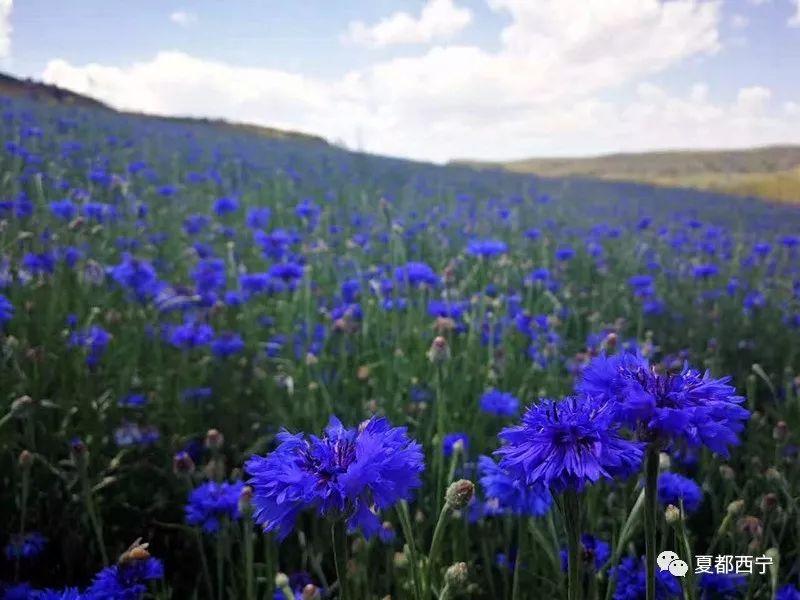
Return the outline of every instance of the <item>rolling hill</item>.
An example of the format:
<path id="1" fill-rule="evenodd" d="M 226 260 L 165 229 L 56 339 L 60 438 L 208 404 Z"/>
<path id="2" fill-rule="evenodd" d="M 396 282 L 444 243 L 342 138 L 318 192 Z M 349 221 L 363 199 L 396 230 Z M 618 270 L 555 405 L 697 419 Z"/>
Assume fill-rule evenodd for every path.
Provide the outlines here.
<path id="1" fill-rule="evenodd" d="M 323 137 L 303 133 L 253 124 L 235 123 L 220 119 L 173 116 L 147 115 L 131 112 L 119 111 L 94 98 L 52 85 L 29 79 L 20 79 L 7 74 L 0 73 L 0 96 L 29 99 L 42 103 L 103 110 L 115 113 L 142 116 L 152 119 L 185 124 L 200 124 L 223 130 L 251 133 L 271 138 L 296 140 L 322 144 L 328 143 Z"/>
<path id="2" fill-rule="evenodd" d="M 694 151 L 684 150 L 635 153 L 623 153 L 581 158 L 537 158 L 495 163 L 464 160 L 452 162 L 481 169 L 499 168 L 515 172 L 536 174 L 547 177 L 576 176 L 645 183 L 673 187 L 695 188 L 739 195 L 754 196 L 790 202 L 800 202 L 800 145 L 784 145 L 740 150 L 712 150 Z"/>

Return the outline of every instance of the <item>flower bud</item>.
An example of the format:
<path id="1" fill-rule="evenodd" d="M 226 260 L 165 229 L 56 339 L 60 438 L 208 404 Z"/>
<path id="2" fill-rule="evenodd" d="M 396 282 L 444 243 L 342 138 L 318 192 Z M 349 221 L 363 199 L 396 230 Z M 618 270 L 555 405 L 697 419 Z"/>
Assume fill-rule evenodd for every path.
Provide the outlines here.
<path id="1" fill-rule="evenodd" d="M 275 577 L 274 583 L 276 588 L 281 589 L 289 586 L 290 581 L 288 576 L 284 573 L 278 572 Z"/>
<path id="2" fill-rule="evenodd" d="M 219 450 L 223 447 L 224 441 L 224 435 L 218 430 L 214 428 L 208 430 L 205 440 L 205 445 L 207 449 L 214 450 Z"/>
<path id="3" fill-rule="evenodd" d="M 783 478 L 782 474 L 774 467 L 769 467 L 765 472 L 765 476 L 767 480 L 775 482 L 780 482 Z"/>
<path id="4" fill-rule="evenodd" d="M 778 496 L 774 493 L 767 493 L 762 497 L 760 505 L 761 511 L 765 513 L 771 512 L 776 509 L 779 505 Z"/>
<path id="5" fill-rule="evenodd" d="M 724 480 L 731 481 L 735 480 L 735 471 L 728 465 L 720 465 L 719 470 L 720 475 Z"/>
<path id="6" fill-rule="evenodd" d="M 302 600 L 315 600 L 320 598 L 319 588 L 313 584 L 309 583 L 303 588 L 301 596 Z"/>
<path id="7" fill-rule="evenodd" d="M 395 552 L 393 559 L 393 563 L 395 568 L 402 569 L 408 566 L 409 561 L 408 556 L 405 552 Z"/>
<path id="8" fill-rule="evenodd" d="M 681 512 L 679 508 L 671 504 L 667 506 L 665 512 L 665 516 L 666 522 L 670 525 L 674 525 L 679 523 L 682 519 Z"/>
<path id="9" fill-rule="evenodd" d="M 659 471 L 668 471 L 671 466 L 671 458 L 668 453 L 661 452 L 659 455 Z"/>
<path id="10" fill-rule="evenodd" d="M 466 562 L 459 562 L 448 567 L 445 573 L 445 584 L 452 589 L 456 589 L 457 590 L 462 588 L 466 585 L 468 578 L 468 568 Z"/>
<path id="11" fill-rule="evenodd" d="M 29 470 L 33 464 L 34 456 L 31 452 L 25 449 L 20 452 L 18 459 L 18 465 L 21 469 L 25 470 Z"/>
<path id="12" fill-rule="evenodd" d="M 777 441 L 781 442 L 785 441 L 788 437 L 789 431 L 788 426 L 786 422 L 781 420 L 777 423 L 773 429 L 773 439 Z"/>
<path id="13" fill-rule="evenodd" d="M 189 454 L 184 451 L 176 453 L 173 457 L 173 473 L 178 474 L 189 474 L 195 471 L 195 463 Z"/>
<path id="14" fill-rule="evenodd" d="M 736 516 L 742 513 L 745 507 L 745 502 L 741 499 L 731 502 L 727 507 L 726 512 L 728 516 Z"/>
<path id="15" fill-rule="evenodd" d="M 446 490 L 445 499 L 446 505 L 452 510 L 460 510 L 468 505 L 474 494 L 475 486 L 471 481 L 465 479 L 461 479 L 450 484 Z"/>
<path id="16" fill-rule="evenodd" d="M 253 494 L 253 488 L 249 486 L 244 486 L 241 491 L 238 502 L 238 508 L 240 512 L 244 515 L 249 515 L 251 511 L 252 507 L 251 506 Z"/>
<path id="17" fill-rule="evenodd" d="M 450 357 L 450 349 L 447 340 L 441 336 L 437 336 L 433 341 L 427 354 L 430 362 L 434 364 L 440 364 L 446 362 Z"/>

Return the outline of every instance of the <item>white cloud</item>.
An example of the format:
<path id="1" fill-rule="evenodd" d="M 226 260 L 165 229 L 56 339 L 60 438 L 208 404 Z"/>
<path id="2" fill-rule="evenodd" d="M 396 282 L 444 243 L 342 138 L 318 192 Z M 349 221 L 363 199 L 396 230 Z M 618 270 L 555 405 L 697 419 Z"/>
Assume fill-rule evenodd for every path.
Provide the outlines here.
<path id="1" fill-rule="evenodd" d="M 470 10 L 456 6 L 452 0 L 427 0 L 418 18 L 404 12 L 397 12 L 370 26 L 361 21 L 354 21 L 349 24 L 344 40 L 356 44 L 376 48 L 400 44 L 423 44 L 451 38 L 467 26 L 472 21 L 472 14 Z"/>
<path id="2" fill-rule="evenodd" d="M 800 27 L 800 0 L 791 0 L 794 5 L 795 12 L 789 19 L 788 23 L 790 27 Z"/>
<path id="3" fill-rule="evenodd" d="M 786 107 L 774 106 L 770 90 L 759 86 L 743 87 L 731 102 L 714 101 L 707 85 L 698 82 L 683 94 L 674 95 L 645 81 L 650 75 L 719 50 L 720 4 L 696 0 L 586 0 L 580 4 L 561 0 L 489 0 L 492 8 L 512 18 L 501 34 L 501 48 L 492 52 L 470 45 L 434 46 L 417 55 L 386 60 L 325 80 L 279 69 L 243 67 L 194 57 L 180 52 L 160 52 L 150 60 L 123 66 L 96 64 L 74 65 L 64 60 L 51 60 L 43 75 L 46 81 L 100 98 L 115 107 L 157 113 L 220 117 L 311 132 L 385 154 L 436 160 L 458 157 L 501 158 L 668 147 L 745 146 L 800 138 L 800 124 Z M 626 100 L 609 101 L 609 93 L 632 83 L 636 92 Z"/>
<path id="4" fill-rule="evenodd" d="M 169 17 L 172 22 L 178 25 L 185 27 L 191 25 L 197 21 L 197 15 L 193 13 L 181 10 L 178 10 L 171 13 Z"/>
<path id="5" fill-rule="evenodd" d="M 739 14 L 735 14 L 731 16 L 730 21 L 731 27 L 736 30 L 741 30 L 746 28 L 749 24 L 749 20 L 746 16 Z"/>
<path id="6" fill-rule="evenodd" d="M 8 56 L 10 51 L 12 27 L 10 21 L 13 4 L 13 0 L 0 0 L 0 58 L 4 58 Z"/>

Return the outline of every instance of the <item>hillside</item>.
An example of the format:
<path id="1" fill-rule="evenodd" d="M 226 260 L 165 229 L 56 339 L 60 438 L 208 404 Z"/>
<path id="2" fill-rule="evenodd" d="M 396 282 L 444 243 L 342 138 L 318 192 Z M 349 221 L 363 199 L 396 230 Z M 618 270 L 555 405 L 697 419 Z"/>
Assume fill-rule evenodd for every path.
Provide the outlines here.
<path id="1" fill-rule="evenodd" d="M 740 195 L 756 196 L 792 202 L 800 202 L 800 146 L 786 145 L 740 150 L 679 151 L 663 151 L 639 153 L 622 153 L 582 158 L 537 158 L 497 163 L 463 160 L 454 162 L 480 168 L 501 168 L 515 172 L 532 173 L 549 177 L 577 176 L 647 183 L 666 186 L 704 189 Z"/>
<path id="2" fill-rule="evenodd" d="M 146 115 L 132 112 L 118 111 L 98 100 L 60 87 L 29 79 L 21 79 L 0 72 L 0 96 L 29 99 L 42 103 L 104 110 L 110 112 L 140 116 L 155 120 L 187 124 L 200 124 L 234 132 L 245 132 L 264 136 L 270 138 L 299 140 L 322 144 L 328 144 L 323 137 L 298 132 L 251 124 L 234 123 L 221 119 L 213 119 L 189 117 L 177 117 L 154 115 Z"/>

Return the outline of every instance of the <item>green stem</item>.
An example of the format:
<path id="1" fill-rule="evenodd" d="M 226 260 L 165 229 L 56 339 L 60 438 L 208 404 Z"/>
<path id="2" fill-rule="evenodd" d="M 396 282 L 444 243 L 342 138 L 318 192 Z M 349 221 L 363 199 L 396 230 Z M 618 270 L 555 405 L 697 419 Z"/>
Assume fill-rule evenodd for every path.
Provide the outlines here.
<path id="1" fill-rule="evenodd" d="M 248 518 L 244 518 L 243 523 L 244 553 L 246 589 L 246 600 L 256 600 L 254 580 L 254 545 L 252 526 L 252 521 Z"/>
<path id="2" fill-rule="evenodd" d="M 82 494 L 86 511 L 99 549 L 104 567 L 109 565 L 105 546 L 101 523 L 97 516 L 95 509 L 88 477 L 87 468 L 85 461 L 81 465 L 80 474 L 82 490 Z"/>
<path id="3" fill-rule="evenodd" d="M 525 527 L 524 522 L 521 520 L 517 523 L 518 531 L 517 550 L 513 576 L 512 593 L 512 600 L 519 600 L 520 594 L 521 565 L 524 554 L 525 532 Z"/>
<path id="4" fill-rule="evenodd" d="M 657 446 L 651 443 L 647 450 L 645 462 L 645 495 L 644 518 L 647 578 L 646 585 L 646 600 L 655 600 L 656 557 L 657 553 L 656 543 L 657 525 L 657 488 L 659 465 L 659 452 Z"/>
<path id="5" fill-rule="evenodd" d="M 419 570 L 419 563 L 413 531 L 410 518 L 408 505 L 406 501 L 401 501 L 398 505 L 397 511 L 405 539 L 409 549 L 409 559 L 414 587 L 415 600 L 424 600 L 422 589 L 422 582 Z"/>
<path id="6" fill-rule="evenodd" d="M 209 599 L 213 598 L 213 591 L 208 563 L 202 537 L 199 528 L 195 528 L 194 531 L 198 547 L 201 563 L 202 571 L 207 593 Z"/>
<path id="7" fill-rule="evenodd" d="M 219 531 L 216 540 L 217 544 L 216 553 L 216 564 L 217 586 L 217 596 L 218 600 L 224 600 L 224 543 L 222 530 Z"/>
<path id="8" fill-rule="evenodd" d="M 446 527 L 446 523 L 449 518 L 450 512 L 450 508 L 446 502 L 439 515 L 435 528 L 428 556 L 426 575 L 424 578 L 425 585 L 424 586 L 426 590 L 430 590 L 434 582 L 433 576 L 436 572 L 436 566 L 439 554 L 441 550 L 441 545 Z"/>
<path id="9" fill-rule="evenodd" d="M 344 520 L 339 519 L 332 524 L 331 532 L 334 555 L 334 559 L 339 587 L 339 596 L 340 600 L 352 600 L 348 584 L 347 565 L 347 541 L 346 524 Z"/>
<path id="10" fill-rule="evenodd" d="M 443 588 L 441 590 L 438 597 L 438 600 L 446 600 L 451 597 L 449 585 L 445 584 Z"/>
<path id="11" fill-rule="evenodd" d="M 582 592 L 580 553 L 580 535 L 581 529 L 580 516 L 580 499 L 577 492 L 569 491 L 564 494 L 564 522 L 567 535 L 568 565 L 568 600 L 581 600 Z"/>
<path id="12" fill-rule="evenodd" d="M 694 600 L 696 587 L 695 586 L 695 576 L 693 568 L 691 567 L 694 563 L 694 558 L 684 518 L 685 514 L 682 499 L 680 505 L 680 511 L 681 515 L 677 525 L 677 529 L 678 537 L 683 547 L 683 558 L 690 566 L 683 582 L 684 591 L 684 595 L 687 600 Z"/>

